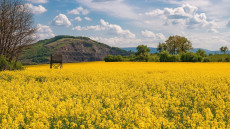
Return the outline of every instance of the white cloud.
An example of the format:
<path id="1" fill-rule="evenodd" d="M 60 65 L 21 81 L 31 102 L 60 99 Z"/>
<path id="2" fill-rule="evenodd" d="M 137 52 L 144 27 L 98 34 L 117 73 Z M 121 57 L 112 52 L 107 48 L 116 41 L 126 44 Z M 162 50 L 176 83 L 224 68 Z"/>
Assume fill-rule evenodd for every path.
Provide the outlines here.
<path id="1" fill-rule="evenodd" d="M 43 4 L 48 2 L 48 0 L 27 0 L 25 1 L 30 1 L 28 2 L 39 4 L 39 3 Z"/>
<path id="2" fill-rule="evenodd" d="M 86 15 L 90 13 L 89 10 L 83 8 L 83 7 L 79 7 L 70 11 L 68 11 L 68 14 L 81 15 L 79 14 Z"/>
<path id="3" fill-rule="evenodd" d="M 142 36 L 149 38 L 156 38 L 156 36 L 153 32 L 146 30 L 145 31 L 141 31 Z"/>
<path id="4" fill-rule="evenodd" d="M 153 10 L 149 12 L 146 12 L 145 15 L 150 16 L 158 16 L 164 14 L 164 10 L 156 9 L 157 10 Z"/>
<path id="5" fill-rule="evenodd" d="M 145 31 L 141 31 L 142 36 L 146 38 L 152 38 L 152 40 L 160 40 L 165 41 L 166 39 L 164 35 L 165 34 L 159 33 L 156 34 L 151 31 L 147 30 L 143 30 Z"/>
<path id="6" fill-rule="evenodd" d="M 31 13 L 37 14 L 41 14 L 47 11 L 48 10 L 41 5 L 35 6 L 29 3 L 25 4 L 25 6 L 26 6 L 33 12 Z"/>
<path id="7" fill-rule="evenodd" d="M 81 17 L 77 17 L 73 19 L 70 20 L 73 21 L 80 21 L 78 22 L 82 21 Z"/>
<path id="8" fill-rule="evenodd" d="M 215 24 L 215 22 L 213 21 L 208 20 L 208 19 L 205 13 L 198 13 L 198 9 L 196 6 L 188 5 L 190 4 L 185 4 L 180 7 L 174 8 L 165 8 L 162 10 L 158 9 L 150 11 L 145 13 L 145 15 L 155 17 L 159 17 L 164 23 L 165 21 L 164 25 L 173 25 L 171 26 L 178 25 L 183 25 L 184 27 L 186 26 L 191 29 L 194 28 L 206 27 L 210 28 L 214 28 Z"/>
<path id="9" fill-rule="evenodd" d="M 38 38 L 38 39 L 43 40 L 41 39 L 46 39 L 54 37 L 56 35 L 54 35 L 52 30 L 49 26 L 38 24 L 37 27 L 38 29 L 36 35 Z"/>
<path id="10" fill-rule="evenodd" d="M 93 20 L 89 17 L 84 17 L 84 19 L 88 21 L 92 21 Z"/>
<path id="11" fill-rule="evenodd" d="M 77 26 L 71 29 L 74 30 L 81 31 L 85 31 L 89 30 L 98 31 L 105 30 L 105 28 L 98 25 L 94 26 L 89 26 L 85 27 Z"/>
<path id="12" fill-rule="evenodd" d="M 216 29 L 212 28 L 207 31 L 210 33 L 218 33 L 218 31 Z"/>
<path id="13" fill-rule="evenodd" d="M 110 15 L 121 18 L 128 19 L 138 19 L 136 14 L 135 11 L 134 7 L 131 6 L 124 3 L 124 0 L 78 0 L 76 1 L 86 6 L 92 10 L 107 13 L 109 15 Z"/>
<path id="14" fill-rule="evenodd" d="M 129 31 L 131 30 L 126 30 L 122 29 L 122 27 L 118 25 L 114 24 L 111 24 L 107 22 L 102 19 L 101 18 L 100 23 L 101 25 L 92 26 L 80 27 L 82 26 L 77 26 L 73 28 L 72 29 L 72 30 L 83 31 L 91 30 L 95 31 L 99 31 L 106 30 L 107 32 L 107 34 L 112 35 L 118 36 L 117 35 L 127 38 L 134 38 L 137 36 L 131 32 Z"/>
<path id="15" fill-rule="evenodd" d="M 163 2 L 164 2 L 168 4 L 177 4 L 175 5 L 189 4 L 195 6 L 199 8 L 199 10 L 204 11 L 206 12 L 207 16 L 214 18 L 220 17 L 224 18 L 223 17 L 229 16 L 229 9 L 230 1 L 228 0 L 157 0 Z"/>
<path id="16" fill-rule="evenodd" d="M 60 14 L 54 18 L 51 23 L 52 25 L 59 26 L 64 26 L 68 27 L 71 26 L 71 23 L 66 15 L 62 14 Z"/>
<path id="17" fill-rule="evenodd" d="M 105 22 L 102 18 L 100 21 L 101 25 L 107 29 L 110 33 L 116 34 L 124 36 L 128 38 L 135 38 L 135 33 L 134 35 L 131 31 L 130 33 L 130 30 L 125 30 L 121 28 L 121 26 L 115 24 L 111 24 L 107 22 Z"/>

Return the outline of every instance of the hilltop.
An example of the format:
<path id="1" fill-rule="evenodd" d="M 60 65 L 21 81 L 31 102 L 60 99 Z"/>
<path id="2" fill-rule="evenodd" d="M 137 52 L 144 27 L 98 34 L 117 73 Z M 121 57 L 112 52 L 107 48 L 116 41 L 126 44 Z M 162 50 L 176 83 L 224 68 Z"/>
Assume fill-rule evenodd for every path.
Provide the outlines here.
<path id="1" fill-rule="evenodd" d="M 29 45 L 28 48 L 23 51 L 22 55 L 19 60 L 24 64 L 42 64 L 49 63 L 50 55 L 53 54 L 62 54 L 63 56 L 63 62 L 67 63 L 78 62 L 100 61 L 104 60 L 105 59 L 103 58 L 110 54 L 111 55 L 122 55 L 124 56 L 132 54 L 132 52 L 129 52 L 116 47 L 111 47 L 107 45 L 90 39 L 91 38 L 85 37 L 65 36 L 57 36 L 51 39 L 41 40 L 34 44 Z"/>

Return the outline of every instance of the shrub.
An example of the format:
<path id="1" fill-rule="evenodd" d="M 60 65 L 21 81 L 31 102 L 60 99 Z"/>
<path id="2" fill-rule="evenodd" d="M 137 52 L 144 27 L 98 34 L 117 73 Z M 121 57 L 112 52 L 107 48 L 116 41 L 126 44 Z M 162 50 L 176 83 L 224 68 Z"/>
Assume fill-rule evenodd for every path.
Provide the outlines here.
<path id="1" fill-rule="evenodd" d="M 187 53 L 182 53 L 181 56 L 181 61 L 184 62 L 201 62 L 202 60 L 202 56 L 196 54 L 191 52 L 185 52 Z"/>
<path id="2" fill-rule="evenodd" d="M 137 55 L 135 59 L 135 61 L 144 62 L 148 62 L 150 56 L 148 55 Z"/>
<path id="3" fill-rule="evenodd" d="M 115 56 L 111 55 L 109 55 L 104 58 L 105 62 L 119 62 L 123 61 L 123 57 L 120 55 Z"/>
<path id="4" fill-rule="evenodd" d="M 15 61 L 11 61 L 11 63 L 9 63 L 9 70 L 22 70 L 23 68 L 21 62 Z"/>
<path id="5" fill-rule="evenodd" d="M 228 58 L 225 58 L 225 62 L 230 62 L 230 57 L 226 57 Z"/>
<path id="6" fill-rule="evenodd" d="M 209 56 L 213 56 L 212 52 L 211 54 L 210 52 Z"/>
<path id="7" fill-rule="evenodd" d="M 169 62 L 180 62 L 181 61 L 180 58 L 181 58 L 180 55 L 170 55 L 169 60 Z"/>
<path id="8" fill-rule="evenodd" d="M 170 55 L 168 51 L 162 51 L 160 54 L 160 62 L 169 62 L 170 58 Z"/>
<path id="9" fill-rule="evenodd" d="M 150 55 L 148 58 L 148 62 L 159 62 L 160 61 L 158 56 L 156 55 Z"/>
<path id="10" fill-rule="evenodd" d="M 8 68 L 9 64 L 6 58 L 2 55 L 0 57 L 0 71 L 5 70 Z"/>
<path id="11" fill-rule="evenodd" d="M 23 69 L 21 62 L 15 61 L 13 61 L 9 62 L 7 58 L 3 56 L 0 56 L 0 71 L 7 70 L 19 70 Z"/>
<path id="12" fill-rule="evenodd" d="M 205 58 L 204 57 L 203 62 L 211 62 L 209 58 Z"/>
<path id="13" fill-rule="evenodd" d="M 220 62 L 223 62 L 223 59 L 219 59 L 216 61 Z"/>

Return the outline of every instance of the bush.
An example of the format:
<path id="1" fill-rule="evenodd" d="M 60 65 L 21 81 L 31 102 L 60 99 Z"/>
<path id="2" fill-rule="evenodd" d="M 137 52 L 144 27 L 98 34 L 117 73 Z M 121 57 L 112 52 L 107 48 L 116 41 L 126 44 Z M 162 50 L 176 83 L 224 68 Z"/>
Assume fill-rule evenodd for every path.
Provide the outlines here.
<path id="1" fill-rule="evenodd" d="M 150 55 L 148 58 L 148 62 L 159 62 L 160 61 L 158 56 L 156 55 Z"/>
<path id="2" fill-rule="evenodd" d="M 119 62 L 123 61 L 123 57 L 120 55 L 115 56 L 111 55 L 109 55 L 104 58 L 105 62 Z"/>
<path id="3" fill-rule="evenodd" d="M 213 56 L 212 52 L 211 54 L 210 52 L 209 56 Z"/>
<path id="4" fill-rule="evenodd" d="M 13 61 L 9 62 L 6 57 L 2 56 L 0 56 L 0 71 L 7 70 L 19 70 L 23 69 L 22 64 L 21 63 L 17 61 Z"/>
<path id="5" fill-rule="evenodd" d="M 0 57 L 0 71 L 5 70 L 8 68 L 9 64 L 6 58 L 2 55 Z"/>
<path id="6" fill-rule="evenodd" d="M 160 54 L 160 62 L 169 62 L 170 60 L 170 55 L 168 51 L 162 51 Z"/>
<path id="7" fill-rule="evenodd" d="M 202 60 L 202 56 L 196 54 L 191 52 L 185 52 L 187 53 L 182 53 L 181 56 L 181 61 L 184 62 L 201 62 Z"/>
<path id="8" fill-rule="evenodd" d="M 225 58 L 225 62 L 230 62 L 230 57 L 226 57 L 228 58 Z"/>
<path id="9" fill-rule="evenodd" d="M 181 61 L 180 58 L 181 58 L 180 55 L 170 55 L 169 62 L 180 62 Z"/>
<path id="10" fill-rule="evenodd" d="M 170 55 L 168 51 L 164 51 L 160 53 L 160 62 L 180 62 L 181 61 L 180 58 L 181 58 L 180 55 Z"/>
<path id="11" fill-rule="evenodd" d="M 148 62 L 149 58 L 149 55 L 138 55 L 135 57 L 135 61 L 144 62 Z"/>
<path id="12" fill-rule="evenodd" d="M 11 63 L 9 65 L 9 70 L 22 70 L 23 68 L 21 62 L 15 61 L 11 61 Z"/>
<path id="13" fill-rule="evenodd" d="M 204 57 L 203 62 L 211 62 L 209 58 L 205 58 Z"/>
<path id="14" fill-rule="evenodd" d="M 216 61 L 220 62 L 223 62 L 223 59 L 219 59 Z"/>

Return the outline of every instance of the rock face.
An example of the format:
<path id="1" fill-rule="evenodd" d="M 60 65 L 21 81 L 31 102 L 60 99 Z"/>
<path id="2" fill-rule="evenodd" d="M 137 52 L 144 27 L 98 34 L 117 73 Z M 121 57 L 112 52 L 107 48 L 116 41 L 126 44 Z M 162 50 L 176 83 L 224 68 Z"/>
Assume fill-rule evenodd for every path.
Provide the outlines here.
<path id="1" fill-rule="evenodd" d="M 20 59 L 21 60 L 23 64 L 34 64 L 49 63 L 49 59 L 51 54 L 62 54 L 63 56 L 63 62 L 67 63 L 78 62 L 98 61 L 102 61 L 107 55 L 129 55 L 133 53 L 126 51 L 119 48 L 111 47 L 102 43 L 92 40 L 86 37 L 61 36 L 56 36 L 56 37 L 49 39 L 40 41 L 34 44 L 29 46 L 23 53 Z"/>

